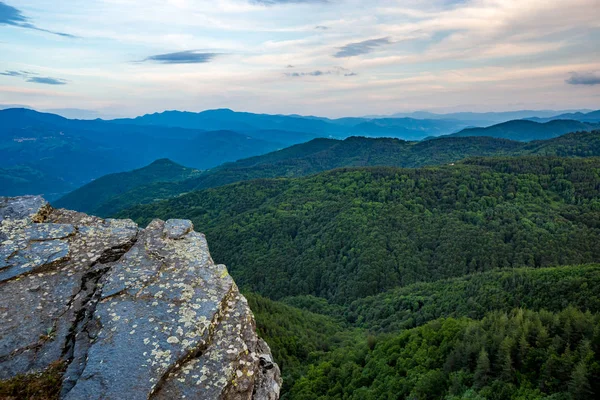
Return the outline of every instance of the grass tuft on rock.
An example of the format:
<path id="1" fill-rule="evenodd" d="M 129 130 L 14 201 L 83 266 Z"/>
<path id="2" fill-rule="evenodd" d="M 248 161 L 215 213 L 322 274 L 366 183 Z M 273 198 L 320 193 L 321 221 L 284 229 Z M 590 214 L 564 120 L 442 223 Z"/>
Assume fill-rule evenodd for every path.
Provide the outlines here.
<path id="1" fill-rule="evenodd" d="M 28 374 L 21 374 L 7 380 L 0 381 L 0 400 L 58 400 L 62 385 L 62 380 L 66 367 L 66 363 L 59 360 L 50 365 L 47 369 L 41 372 Z"/>

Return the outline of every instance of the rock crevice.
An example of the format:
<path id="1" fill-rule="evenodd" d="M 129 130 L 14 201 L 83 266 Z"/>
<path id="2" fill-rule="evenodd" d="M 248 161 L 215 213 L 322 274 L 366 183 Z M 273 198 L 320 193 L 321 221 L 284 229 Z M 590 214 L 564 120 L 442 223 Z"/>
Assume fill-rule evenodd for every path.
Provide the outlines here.
<path id="1" fill-rule="evenodd" d="M 0 318 L 0 381 L 20 374 L 41 371 L 60 359 L 67 364 L 60 397 L 64 399 L 278 399 L 281 382 L 279 371 L 265 342 L 256 336 L 253 314 L 224 266 L 213 263 L 204 235 L 195 232 L 189 220 L 154 221 L 143 230 L 130 220 L 102 219 L 71 211 L 52 209 L 41 197 L 31 197 L 0 198 Z"/>

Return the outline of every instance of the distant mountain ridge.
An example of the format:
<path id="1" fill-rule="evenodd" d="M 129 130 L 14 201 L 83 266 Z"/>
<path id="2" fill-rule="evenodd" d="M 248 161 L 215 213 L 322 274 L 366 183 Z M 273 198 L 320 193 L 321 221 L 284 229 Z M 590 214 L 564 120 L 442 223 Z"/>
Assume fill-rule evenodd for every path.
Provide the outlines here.
<path id="1" fill-rule="evenodd" d="M 421 119 L 451 119 L 465 121 L 485 121 L 490 125 L 518 119 L 551 119 L 549 118 L 566 119 L 564 118 L 559 118 L 561 115 L 572 114 L 588 113 L 593 110 L 519 110 L 515 111 L 495 112 L 461 112 L 439 113 L 424 111 L 419 111 L 404 113 L 397 113 L 385 116 L 372 116 L 366 118 L 400 118 L 405 117 Z M 565 118 L 568 119 L 576 119 L 574 118 Z"/>
<path id="2" fill-rule="evenodd" d="M 277 131 L 301 133 L 311 138 L 324 137 L 329 137 L 341 139 L 354 135 L 395 137 L 407 140 L 420 140 L 428 136 L 437 136 L 456 132 L 473 124 L 457 120 L 401 118 L 383 118 L 379 119 L 363 118 L 347 118 L 333 119 L 311 116 L 256 114 L 244 112 L 236 112 L 229 109 L 219 109 L 200 112 L 167 111 L 160 113 L 149 114 L 131 119 L 119 119 L 108 121 L 114 123 L 132 125 L 177 127 L 189 129 L 224 130 L 231 130 L 245 132 L 251 136 L 255 136 L 254 131 Z M 287 144 L 296 144 L 301 142 L 291 142 L 288 139 Z"/>
<path id="3" fill-rule="evenodd" d="M 584 113 L 580 112 L 572 113 L 566 113 L 551 117 L 545 118 L 533 117 L 528 119 L 532 121 L 541 122 L 546 122 L 554 120 L 574 120 L 582 122 L 600 122 L 600 110 Z"/>
<path id="4" fill-rule="evenodd" d="M 594 129 L 597 124 L 591 122 L 565 121 L 553 121 L 543 124 L 522 120 L 478 130 L 470 129 L 471 122 L 443 119 L 386 118 L 373 119 L 363 118 L 349 118 L 331 119 L 326 118 L 245 113 L 228 110 L 210 110 L 200 113 L 173 111 L 142 116 L 134 119 L 100 120 L 72 120 L 54 114 L 42 113 L 28 109 L 8 109 L 0 111 L 0 181 L 4 184 L 0 188 L 0 195 L 44 194 L 51 201 L 70 191 L 104 175 L 143 167 L 160 158 L 168 158 L 179 164 L 202 170 L 214 168 L 221 164 L 267 153 L 317 138 L 343 139 L 353 136 L 397 138 L 414 141 L 457 133 L 457 136 L 472 135 L 484 135 L 517 140 L 534 140 L 550 138 L 569 132 Z M 591 112 L 585 117 L 592 119 L 599 112 Z"/>
<path id="5" fill-rule="evenodd" d="M 229 131 L 216 132 L 159 126 L 120 125 L 99 120 L 71 120 L 56 115 L 25 109 L 9 109 L 0 111 L 0 179 L 4 183 L 0 188 L 0 195 L 44 194 L 50 200 L 106 174 L 139 168 L 157 159 L 166 157 L 198 169 L 212 168 L 222 163 L 265 153 L 284 147 L 285 144 L 251 137 L 244 133 Z M 56 181 L 58 183 L 51 188 L 43 182 Z"/>
<path id="6" fill-rule="evenodd" d="M 419 142 L 409 142 L 396 139 L 353 137 L 344 140 L 328 139 L 317 139 L 274 152 L 229 163 L 182 181 L 160 182 L 156 181 L 134 187 L 127 191 L 114 193 L 104 202 L 98 200 L 91 204 L 81 200 L 95 197 L 88 194 L 94 187 L 94 183 L 85 186 L 58 200 L 55 205 L 103 216 L 110 216 L 125 208 L 139 204 L 150 203 L 158 199 L 170 198 L 187 192 L 226 185 L 236 182 L 255 179 L 283 177 L 299 177 L 337 168 L 374 166 L 418 167 L 453 163 L 469 157 L 535 155 L 573 157 L 585 157 L 600 156 L 600 131 L 568 134 L 551 140 L 526 143 L 488 137 L 445 137 Z M 105 183 L 105 188 L 110 188 L 111 184 Z"/>
<path id="7" fill-rule="evenodd" d="M 516 120 L 510 121 L 484 128 L 468 128 L 449 136 L 456 137 L 479 136 L 486 136 L 528 142 L 530 141 L 551 139 L 568 133 L 580 131 L 591 131 L 600 128 L 600 124 L 583 122 L 572 120 L 557 119 L 546 122 L 539 122 L 527 120 Z"/>
<path id="8" fill-rule="evenodd" d="M 347 118 L 335 122 L 326 118 L 240 113 L 229 110 L 211 110 L 201 113 L 195 113 L 174 111 L 143 116 L 134 119 L 104 120 L 74 120 L 25 108 L 0 109 L 0 177 L 4 185 L 0 188 L 0 195 L 44 194 L 51 202 L 61 195 L 104 175 L 142 167 L 159 158 L 168 158 L 178 163 L 199 169 L 208 169 L 224 163 L 266 153 L 321 137 L 345 138 L 353 135 L 402 137 L 416 140 L 429 136 L 455 132 L 464 127 L 463 123 L 406 119 L 373 121 L 362 119 Z"/>
<path id="9" fill-rule="evenodd" d="M 576 116 L 579 114 L 586 114 L 594 111 L 590 109 L 571 109 L 567 110 L 523 110 L 492 112 L 472 112 L 468 111 L 446 112 L 439 112 L 419 110 L 410 112 L 400 112 L 382 115 L 367 115 L 356 117 L 350 117 L 357 119 L 384 119 L 388 118 L 437 119 L 455 120 L 472 122 L 474 121 L 485 122 L 485 125 L 491 125 L 516 119 L 525 119 L 538 120 L 555 118 L 556 119 L 566 119 L 564 118 L 557 118 L 569 114 Z M 133 118 L 129 117 L 104 117 L 102 111 L 72 108 L 55 108 L 51 109 L 43 109 L 37 110 L 43 113 L 48 113 L 57 114 L 66 118 L 73 119 L 81 119 L 90 120 L 100 118 L 107 120 L 129 120 Z M 310 115 L 288 114 L 285 116 L 309 119 L 334 120 L 338 121 L 345 118 L 338 119 L 319 117 Z M 34 108 L 26 105 L 18 104 L 0 104 L 0 110 L 12 108 L 23 108 L 33 110 Z M 232 111 L 228 109 L 221 109 L 223 110 Z M 565 118 L 568 119 L 578 119 L 576 118 Z"/>

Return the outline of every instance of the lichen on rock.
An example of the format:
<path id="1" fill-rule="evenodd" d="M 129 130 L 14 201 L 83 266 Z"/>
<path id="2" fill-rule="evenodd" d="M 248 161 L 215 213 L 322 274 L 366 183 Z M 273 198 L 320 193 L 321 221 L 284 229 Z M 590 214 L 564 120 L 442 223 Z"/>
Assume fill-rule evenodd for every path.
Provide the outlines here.
<path id="1" fill-rule="evenodd" d="M 184 220 L 154 221 L 143 230 L 130 220 L 105 220 L 66 210 L 54 210 L 40 197 L 0 198 L 0 316 L 3 322 L 0 327 L 0 379 L 8 379 L 19 374 L 41 371 L 60 359 L 67 364 L 60 397 L 66 399 L 192 399 L 278 399 L 281 382 L 279 371 L 266 344 L 256 336 L 254 319 L 246 301 L 223 265 L 216 265 L 211 258 L 205 236 L 194 231 L 192 222 Z"/>

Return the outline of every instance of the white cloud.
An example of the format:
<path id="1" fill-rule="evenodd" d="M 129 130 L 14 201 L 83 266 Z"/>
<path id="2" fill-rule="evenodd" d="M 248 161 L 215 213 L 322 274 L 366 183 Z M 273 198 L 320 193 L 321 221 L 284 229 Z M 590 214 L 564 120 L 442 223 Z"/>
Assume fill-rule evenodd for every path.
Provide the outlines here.
<path id="1" fill-rule="evenodd" d="M 45 103 L 54 96 L 54 107 L 117 107 L 132 114 L 169 108 L 228 107 L 252 111 L 341 115 L 379 114 L 404 109 L 451 107 L 463 104 L 488 104 L 490 108 L 503 108 L 502 101 L 512 102 L 518 97 L 531 104 L 560 108 L 593 107 L 599 86 L 565 84 L 572 71 L 583 73 L 600 70 L 600 54 L 590 50 L 600 35 L 600 23 L 594 10 L 600 9 L 600 0 L 571 0 L 568 4 L 544 0 L 475 0 L 453 3 L 443 0 L 426 1 L 412 0 L 347 0 L 266 6 L 247 0 L 76 0 L 50 3 L 43 0 L 6 1 L 48 30 L 69 32 L 81 38 L 72 40 L 29 30 L 1 26 L 0 61 L 6 70 L 36 70 L 68 80 L 70 84 L 47 91 L 38 97 L 31 93 L 19 94 L 14 82 L 0 75 L 0 103 L 29 102 L 33 107 Z M 158 65 L 134 63 L 152 56 L 188 51 L 224 54 L 204 64 L 176 65 Z M 384 38 L 389 41 L 366 51 L 356 51 L 349 58 L 334 58 L 346 46 Z M 351 79 L 340 79 L 336 74 L 314 77 L 309 72 L 330 70 L 338 65 L 359 74 Z M 304 72 L 303 79 L 286 79 L 286 66 L 292 64 Z"/>

